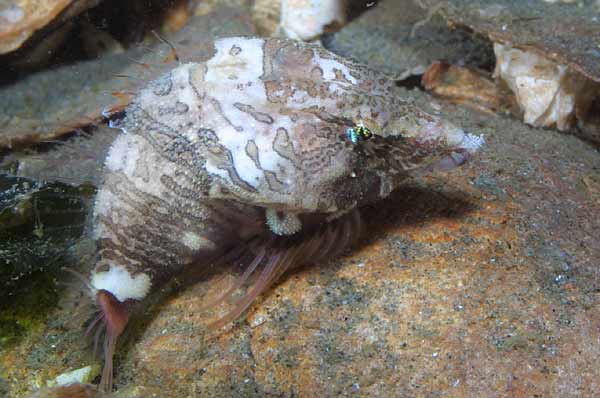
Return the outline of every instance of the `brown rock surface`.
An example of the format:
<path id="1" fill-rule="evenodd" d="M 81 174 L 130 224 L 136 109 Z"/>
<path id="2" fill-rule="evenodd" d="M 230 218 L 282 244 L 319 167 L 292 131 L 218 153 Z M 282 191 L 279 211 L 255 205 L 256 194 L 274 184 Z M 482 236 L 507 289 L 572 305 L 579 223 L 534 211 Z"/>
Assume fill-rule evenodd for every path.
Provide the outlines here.
<path id="1" fill-rule="evenodd" d="M 456 65 L 452 65 L 445 62 L 438 61 L 431 64 L 422 77 L 422 85 L 426 90 L 436 96 L 456 104 L 467 106 L 473 109 L 491 114 L 512 112 L 518 115 L 518 108 L 511 92 L 496 84 L 489 75 L 476 69 Z"/>
<path id="2" fill-rule="evenodd" d="M 600 179 L 600 154 L 596 148 L 572 136 L 528 127 L 514 119 L 485 115 L 440 102 L 420 92 L 397 89 L 400 96 L 413 97 L 429 110 L 438 111 L 470 132 L 485 135 L 487 143 L 480 156 L 460 169 L 412 181 L 381 204 L 363 210 L 368 227 L 360 244 L 343 257 L 327 263 L 308 266 L 287 276 L 250 308 L 246 317 L 218 334 L 206 328 L 222 308 L 205 311 L 202 304 L 222 291 L 229 278 L 208 280 L 177 291 L 134 319 L 129 335 L 122 340 L 116 360 L 116 398 L 247 397 L 595 397 L 600 389 L 600 307 Z M 16 320 L 26 331 L 6 342 L 0 333 L 0 396 L 21 397 L 65 371 L 91 364 L 94 360 L 81 331 L 74 326 L 67 306 L 16 299 L 0 307 L 0 332 L 6 319 Z M 73 254 L 82 260 L 93 249 L 85 239 Z M 27 308 L 42 310 L 28 326 Z M 62 287 L 56 293 L 63 300 L 71 295 Z M 220 20 L 220 26 L 236 26 L 235 20 Z M 30 173 L 41 173 L 45 168 L 31 164 Z"/>
<path id="3" fill-rule="evenodd" d="M 493 41 L 507 44 L 525 51 L 534 51 L 562 65 L 567 65 L 592 80 L 600 82 L 600 52 L 598 39 L 600 35 L 600 25 L 598 21 L 599 6 L 597 2 L 580 2 L 568 4 L 560 3 L 551 4 L 537 0 L 498 0 L 493 2 L 465 0 L 417 0 L 419 4 L 426 9 L 441 13 L 453 25 L 466 27 L 489 38 Z"/>
<path id="4" fill-rule="evenodd" d="M 48 1 L 40 0 L 0 0 L 0 54 L 8 53 L 17 49 L 37 31 L 43 28 L 60 16 L 62 22 L 70 17 L 78 14 L 88 8 L 95 6 L 100 0 L 52 0 Z"/>
<path id="5" fill-rule="evenodd" d="M 31 144 L 44 140 L 54 139 L 79 127 L 99 122 L 105 110 L 118 111 L 125 107 L 139 86 L 154 78 L 175 65 L 170 48 L 167 44 L 160 42 L 150 48 L 141 49 L 137 47 L 123 54 L 111 55 L 97 60 L 84 62 L 34 74 L 12 84 L 0 87 L 0 148 Z M 217 36 L 253 34 L 253 28 L 246 9 L 222 7 L 208 14 L 195 17 L 186 27 L 167 38 L 176 46 L 181 62 L 198 62 L 208 59 L 213 51 L 212 38 Z"/>
<path id="6" fill-rule="evenodd" d="M 442 59 L 452 63 L 469 64 L 475 66 L 487 64 L 493 57 L 493 53 L 486 42 L 460 30 L 450 30 L 442 18 L 428 18 L 427 13 L 412 0 L 382 0 L 375 5 L 369 1 L 364 13 L 333 35 L 323 38 L 323 43 L 326 48 L 342 56 L 354 59 L 397 79 L 402 80 L 414 75 L 421 75 L 433 61 Z"/>
<path id="7" fill-rule="evenodd" d="M 202 304 L 222 290 L 228 279 L 210 280 L 177 292 L 139 316 L 118 354 L 116 371 L 117 397 L 143 397 L 146 391 L 159 392 L 160 397 L 338 397 L 430 397 L 435 396 L 476 397 L 592 397 L 599 390 L 600 288 L 599 197 L 591 176 L 600 170 L 598 150 L 572 136 L 547 131 L 543 134 L 512 119 L 479 114 L 452 106 L 435 103 L 430 96 L 399 89 L 399 95 L 416 97 L 419 102 L 439 111 L 473 133 L 486 135 L 487 143 L 480 157 L 461 169 L 412 182 L 378 206 L 363 209 L 368 229 L 360 245 L 339 260 L 303 268 L 290 275 L 250 308 L 247 317 L 221 333 L 207 332 L 206 326 L 217 314 L 203 311 Z M 48 314 L 48 322 L 3 351 L 0 362 L 3 375 L 14 396 L 66 370 L 91 363 L 80 332 L 68 325 L 69 314 L 58 308 Z"/>

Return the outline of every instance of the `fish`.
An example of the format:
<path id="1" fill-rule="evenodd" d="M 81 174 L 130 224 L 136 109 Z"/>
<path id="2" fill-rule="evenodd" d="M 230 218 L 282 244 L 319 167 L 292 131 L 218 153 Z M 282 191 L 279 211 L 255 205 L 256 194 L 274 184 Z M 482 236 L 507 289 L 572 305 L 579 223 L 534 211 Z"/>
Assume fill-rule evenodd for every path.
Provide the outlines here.
<path id="1" fill-rule="evenodd" d="M 317 45 L 287 39 L 244 37 L 229 37 L 215 40 L 213 57 L 202 63 L 181 63 L 140 90 L 127 108 L 123 118 L 110 123 L 121 131 L 108 152 L 93 211 L 93 235 L 97 250 L 92 273 L 82 280 L 95 311 L 87 330 L 103 341 L 104 365 L 99 390 L 110 393 L 113 382 L 113 357 L 119 337 L 127 327 L 131 315 L 144 307 L 153 293 L 177 276 L 209 267 L 235 253 L 247 253 L 244 271 L 214 303 L 231 300 L 237 290 L 247 285 L 245 293 L 234 302 L 234 308 L 214 324 L 218 328 L 240 317 L 259 294 L 268 290 L 285 272 L 304 263 L 324 261 L 340 254 L 359 238 L 362 227 L 360 208 L 384 199 L 409 178 L 434 170 L 450 170 L 468 161 L 484 143 L 483 137 L 470 134 L 448 121 L 426 112 L 397 94 L 394 81 L 383 74 L 329 52 Z"/>

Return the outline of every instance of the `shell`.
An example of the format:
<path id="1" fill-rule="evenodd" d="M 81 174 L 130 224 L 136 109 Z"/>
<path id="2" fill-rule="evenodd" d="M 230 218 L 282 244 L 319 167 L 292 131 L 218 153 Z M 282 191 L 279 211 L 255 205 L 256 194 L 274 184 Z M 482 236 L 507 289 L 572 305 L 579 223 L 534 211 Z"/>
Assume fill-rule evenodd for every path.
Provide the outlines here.
<path id="1" fill-rule="evenodd" d="M 115 125 L 124 131 L 113 144 L 106 159 L 104 177 L 95 202 L 94 233 L 98 248 L 97 262 L 89 280 L 90 294 L 96 302 L 99 310 L 89 330 L 98 327 L 105 333 L 105 368 L 103 372 L 103 390 L 112 388 L 112 358 L 117 338 L 127 325 L 129 313 L 155 290 L 180 273 L 204 268 L 232 253 L 246 252 L 247 268 L 237 283 L 216 302 L 228 299 L 239 288 L 248 283 L 252 285 L 230 313 L 217 322 L 218 327 L 234 319 L 287 270 L 308 260 L 319 261 L 337 254 L 356 239 L 361 229 L 358 207 L 382 199 L 417 170 L 454 167 L 466 161 L 484 141 L 394 96 L 394 82 L 385 76 L 341 58 L 317 46 L 289 40 L 234 37 L 216 40 L 214 56 L 203 64 L 182 64 L 144 88 L 128 108 L 124 119 Z"/>
<path id="2" fill-rule="evenodd" d="M 346 0 L 324 0 L 320 1 L 306 0 L 281 0 L 281 28 L 287 37 L 295 39 L 309 40 L 314 39 L 326 32 L 332 27 L 340 27 L 344 25 L 346 21 Z"/>
<path id="3" fill-rule="evenodd" d="M 555 127 L 561 131 L 566 131 L 575 125 L 575 121 L 585 115 L 590 108 L 595 95 L 600 89 L 600 84 L 593 82 L 566 66 L 559 64 L 532 51 L 525 51 L 498 43 L 494 43 L 494 49 L 497 60 L 494 75 L 503 82 L 511 89 L 522 112 L 524 122 L 537 127 Z"/>

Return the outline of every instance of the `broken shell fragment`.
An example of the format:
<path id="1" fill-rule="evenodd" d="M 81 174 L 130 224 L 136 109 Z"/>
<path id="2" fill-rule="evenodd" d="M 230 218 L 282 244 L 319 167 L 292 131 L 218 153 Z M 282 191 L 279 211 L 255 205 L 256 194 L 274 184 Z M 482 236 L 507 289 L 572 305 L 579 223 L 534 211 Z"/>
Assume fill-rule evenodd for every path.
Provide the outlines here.
<path id="1" fill-rule="evenodd" d="M 566 66 L 558 64 L 546 58 L 531 51 L 527 52 L 499 43 L 494 43 L 494 49 L 497 61 L 494 76 L 507 85 L 516 96 L 516 100 L 522 112 L 525 123 L 539 127 L 555 127 L 563 132 L 574 126 L 578 116 L 582 116 L 586 114 L 594 97 L 600 90 L 600 85 L 589 80 Z"/>

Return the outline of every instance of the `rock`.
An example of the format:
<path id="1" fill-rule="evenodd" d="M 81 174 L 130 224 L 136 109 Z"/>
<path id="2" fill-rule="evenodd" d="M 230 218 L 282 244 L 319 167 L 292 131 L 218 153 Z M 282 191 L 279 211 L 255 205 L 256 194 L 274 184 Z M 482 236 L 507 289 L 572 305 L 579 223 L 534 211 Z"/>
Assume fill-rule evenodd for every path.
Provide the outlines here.
<path id="1" fill-rule="evenodd" d="M 582 181 L 589 193 L 591 195 L 594 197 L 597 203 L 600 203 L 600 175 L 598 173 L 586 175 L 582 177 Z"/>
<path id="2" fill-rule="evenodd" d="M 69 20 L 51 32 L 45 35 L 43 39 L 30 46 L 22 52 L 23 54 L 15 59 L 7 63 L 8 69 L 11 70 L 19 69 L 25 71 L 37 68 L 47 64 L 55 55 L 68 39 L 74 28 L 74 24 Z M 0 59 L 0 62 L 4 63 L 4 60 Z M 6 59 L 11 56 L 5 56 Z"/>
<path id="3" fill-rule="evenodd" d="M 39 182 L 59 182 L 75 186 L 86 184 L 98 187 L 106 153 L 110 145 L 118 134 L 119 130 L 110 128 L 105 125 L 100 125 L 95 128 L 87 128 L 91 133 L 80 131 L 70 136 L 66 139 L 53 141 L 46 141 L 43 147 L 35 149 L 28 148 L 22 151 L 14 150 L 4 156 L 0 162 L 0 170 L 5 170 L 8 174 L 18 177 L 22 177 Z"/>
<path id="4" fill-rule="evenodd" d="M 0 125 L 2 129 L 0 136 L 0 148 L 25 145 L 56 138 L 79 127 L 97 123 L 102 119 L 104 111 L 115 112 L 124 108 L 137 88 L 174 65 L 171 48 L 160 40 L 149 50 L 138 47 L 122 54 L 109 55 L 98 60 L 83 62 L 33 74 L 13 84 L 0 87 Z M 254 32 L 246 9 L 220 7 L 212 13 L 196 17 L 183 29 L 166 38 L 174 45 L 182 62 L 204 60 L 210 57 L 212 50 L 212 37 L 226 35 L 245 35 Z"/>
<path id="5" fill-rule="evenodd" d="M 600 66 L 595 38 L 600 37 L 600 26 L 597 22 L 598 5 L 591 2 L 575 7 L 564 2 L 553 4 L 532 0 L 518 2 L 507 0 L 488 4 L 458 0 L 443 1 L 435 0 L 419 0 L 420 6 L 446 19 L 450 25 L 466 28 L 486 37 L 493 42 L 497 58 L 495 76 L 513 91 L 525 122 L 537 126 L 555 127 L 560 130 L 576 134 L 590 141 L 600 142 L 600 120 L 598 109 L 598 99 L 600 95 Z"/>
<path id="6" fill-rule="evenodd" d="M 120 54 L 125 52 L 124 46 L 107 32 L 100 29 L 88 22 L 81 23 L 81 37 L 86 55 L 91 58 L 97 58 L 111 54 Z"/>
<path id="7" fill-rule="evenodd" d="M 510 45 L 523 51 L 532 51 L 560 65 L 567 66 L 590 80 L 600 82 L 600 63 L 598 59 L 600 52 L 597 39 L 600 35 L 600 25 L 597 20 L 598 5 L 593 2 L 580 2 L 580 6 L 560 3 L 552 4 L 536 0 L 515 1 L 511 0 L 498 0 L 491 4 L 466 0 L 419 0 L 418 2 L 424 9 L 435 10 L 454 26 L 463 26 L 489 38 L 493 42 Z"/>
<path id="8" fill-rule="evenodd" d="M 493 60 L 493 53 L 488 43 L 478 40 L 465 32 L 448 29 L 444 21 L 439 18 L 427 19 L 427 13 L 420 8 L 411 0 L 382 0 L 346 26 L 339 32 L 324 38 L 323 43 L 326 48 L 343 56 L 351 58 L 388 74 L 399 80 L 405 79 L 411 76 L 423 74 L 433 61 L 444 60 L 450 63 L 465 64 L 476 66 L 487 64 Z"/>
<path id="9" fill-rule="evenodd" d="M 507 45 L 495 43 L 494 48 L 497 60 L 494 75 L 511 89 L 522 112 L 525 123 L 542 127 L 555 127 L 562 132 L 574 127 L 577 119 L 585 118 L 596 96 L 600 94 L 600 83 L 590 81 L 581 74 L 538 55 L 532 51 L 526 52 Z"/>
<path id="10" fill-rule="evenodd" d="M 33 277 L 44 281 L 56 274 L 61 266 L 59 260 L 67 254 L 68 250 L 82 235 L 89 206 L 94 193 L 94 188 L 84 185 L 76 187 L 58 183 L 49 183 L 0 174 L 0 296 L 4 300 L 11 296 L 32 294 L 36 284 L 27 279 Z"/>
<path id="11" fill-rule="evenodd" d="M 575 3 L 578 1 L 576 0 L 542 0 L 548 3 L 553 3 L 560 2 L 569 4 L 570 3 Z"/>
<path id="12" fill-rule="evenodd" d="M 279 27 L 281 18 L 281 0 L 256 0 L 253 5 L 252 10 L 253 20 L 257 30 L 257 33 L 262 36 L 273 36 Z"/>
<path id="13" fill-rule="evenodd" d="M 71 385 L 49 388 L 43 388 L 29 396 L 28 398 L 109 398 L 102 394 L 98 393 L 95 387 L 90 385 L 73 384 Z"/>
<path id="14" fill-rule="evenodd" d="M 93 7 L 99 3 L 99 0 L 86 0 L 82 1 L 66 0 L 60 0 L 48 2 L 43 2 L 28 0 L 5 0 L 0 5 L 0 54 L 8 53 L 17 49 L 31 37 L 35 33 L 49 24 L 60 25 L 70 18 L 89 8 Z"/>
<path id="15" fill-rule="evenodd" d="M 165 396 L 164 391 L 159 388 L 149 388 L 142 386 L 129 386 L 111 395 L 111 398 L 160 398 Z"/>
<path id="16" fill-rule="evenodd" d="M 449 64 L 445 62 L 434 62 L 425 73 L 422 78 L 422 86 L 436 96 L 456 104 L 460 104 L 482 112 L 493 114 L 499 113 L 518 112 L 518 108 L 511 93 L 496 84 L 490 76 L 479 70 Z"/>

